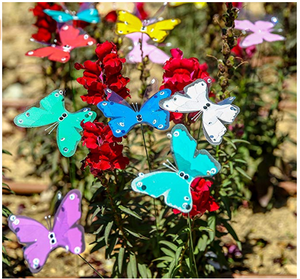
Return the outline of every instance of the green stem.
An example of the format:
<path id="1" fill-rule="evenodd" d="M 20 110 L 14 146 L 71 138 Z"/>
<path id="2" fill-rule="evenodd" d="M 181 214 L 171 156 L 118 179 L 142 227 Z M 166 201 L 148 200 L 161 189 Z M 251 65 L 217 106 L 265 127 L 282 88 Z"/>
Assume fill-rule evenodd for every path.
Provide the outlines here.
<path id="1" fill-rule="evenodd" d="M 87 261 L 79 254 L 77 255 L 94 270 L 99 277 L 103 278 L 101 274 Z"/>
<path id="2" fill-rule="evenodd" d="M 194 253 L 194 248 L 192 234 L 191 222 L 190 215 L 188 212 L 188 218 L 187 220 L 189 228 L 190 238 L 189 237 L 190 243 L 190 263 L 191 261 L 191 257 L 194 264 L 196 277 L 197 278 L 199 278 L 198 271 L 196 263 L 196 261 Z"/>
<path id="3" fill-rule="evenodd" d="M 72 92 L 73 96 L 72 100 L 73 104 L 73 107 L 75 111 L 77 110 L 75 98 L 75 93 L 76 95 L 73 85 L 73 80 L 71 70 L 71 58 L 70 56 L 69 65 L 69 74 L 71 86 L 71 88 L 70 88 Z"/>

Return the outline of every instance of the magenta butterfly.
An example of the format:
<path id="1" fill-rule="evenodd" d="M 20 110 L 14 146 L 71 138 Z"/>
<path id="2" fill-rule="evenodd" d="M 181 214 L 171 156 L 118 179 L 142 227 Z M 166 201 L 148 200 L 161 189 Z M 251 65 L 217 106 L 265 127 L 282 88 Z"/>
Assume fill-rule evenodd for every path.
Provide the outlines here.
<path id="1" fill-rule="evenodd" d="M 47 56 L 49 60 L 65 63 L 70 60 L 70 52 L 75 48 L 94 45 L 96 43 L 96 39 L 91 38 L 88 34 L 80 32 L 82 31 L 70 25 L 65 25 L 59 30 L 60 44 L 46 44 L 49 46 L 26 52 L 26 56 L 35 56 L 43 58 Z"/>
<path id="2" fill-rule="evenodd" d="M 250 46 L 259 44 L 263 42 L 264 40 L 270 42 L 284 40 L 286 39 L 282 36 L 276 34 L 272 34 L 273 28 L 275 25 L 274 23 L 266 21 L 257 21 L 253 23 L 248 20 L 235 20 L 235 27 L 236 29 L 248 31 L 248 30 L 253 32 L 253 33 L 249 35 L 240 43 L 241 47 L 245 48 Z"/>
<path id="3" fill-rule="evenodd" d="M 28 262 L 30 271 L 33 273 L 39 272 L 43 267 L 47 259 L 50 252 L 59 247 L 62 247 L 75 254 L 79 254 L 85 251 L 84 228 L 79 223 L 81 216 L 81 194 L 79 190 L 71 190 L 64 198 L 58 208 L 54 217 L 54 221 L 53 228 L 48 229 L 39 222 L 31 218 L 19 215 L 10 215 L 8 218 L 8 226 L 16 235 L 19 242 L 26 245 L 24 248 L 24 259 Z"/>
<path id="4" fill-rule="evenodd" d="M 127 58 L 128 62 L 131 63 L 138 63 L 142 62 L 140 46 L 139 39 L 143 39 L 142 40 L 143 58 L 147 55 L 152 62 L 159 64 L 164 64 L 167 59 L 171 58 L 165 53 L 154 45 L 150 44 L 147 43 L 148 40 L 151 40 L 149 36 L 146 34 L 136 32 L 134 33 L 128 34 L 124 37 L 126 37 L 132 40 L 133 44 L 133 49 L 128 53 Z"/>

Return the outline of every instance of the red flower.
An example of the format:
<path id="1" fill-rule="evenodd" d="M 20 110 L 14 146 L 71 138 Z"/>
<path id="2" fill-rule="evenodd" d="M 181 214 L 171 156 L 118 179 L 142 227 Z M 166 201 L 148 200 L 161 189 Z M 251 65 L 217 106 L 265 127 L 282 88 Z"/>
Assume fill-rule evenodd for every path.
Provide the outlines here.
<path id="1" fill-rule="evenodd" d="M 247 47 L 248 48 L 242 48 L 240 45 L 241 38 L 238 38 L 237 43 L 237 45 L 231 49 L 231 53 L 232 52 L 237 56 L 241 58 L 244 58 L 249 59 L 253 56 L 256 51 L 256 47 L 255 45 Z"/>
<path id="2" fill-rule="evenodd" d="M 191 191 L 193 203 L 193 207 L 191 211 L 189 213 L 191 218 L 192 217 L 198 215 L 202 215 L 207 211 L 211 212 L 216 210 L 219 209 L 219 205 L 215 202 L 215 200 L 210 194 L 209 188 L 210 188 L 212 184 L 213 183 L 202 178 L 197 178 L 195 179 L 194 179 L 191 185 Z M 187 213 L 183 213 L 177 209 L 173 209 L 174 214 L 178 214 L 181 213 L 185 216 L 189 216 L 188 215 Z"/>
<path id="3" fill-rule="evenodd" d="M 87 90 L 89 94 L 81 96 L 81 99 L 89 104 L 93 104 L 96 105 L 100 102 L 104 100 L 106 96 L 104 89 L 109 88 L 118 94 L 123 98 L 130 97 L 129 90 L 126 86 L 130 79 L 124 77 L 121 73 L 122 67 L 126 60 L 125 58 L 119 58 L 116 46 L 112 43 L 107 41 L 102 44 L 98 44 L 95 51 L 99 59 L 95 62 L 91 61 L 85 61 L 83 65 L 75 62 L 75 67 L 77 70 L 84 69 L 83 76 L 77 79 L 77 82 L 83 85 Z"/>
<path id="4" fill-rule="evenodd" d="M 122 154 L 123 149 L 123 145 L 117 143 L 122 141 L 122 138 L 115 138 L 109 126 L 99 122 L 89 122 L 83 123 L 82 121 L 83 133 L 82 140 L 84 145 L 90 150 L 90 152 L 83 162 L 83 168 L 89 166 L 91 173 L 95 176 L 100 176 L 104 170 L 124 169 L 129 163 L 129 159 Z"/>
<path id="5" fill-rule="evenodd" d="M 45 2 L 38 2 L 34 8 L 29 10 L 33 12 L 34 16 L 37 16 L 37 20 L 34 26 L 38 27 L 38 29 L 37 33 L 33 34 L 32 36 L 35 40 L 40 41 L 48 42 L 52 39 L 52 34 L 56 31 L 57 25 L 56 21 L 54 20 L 43 12 L 44 9 L 49 9 L 58 11 L 63 10 L 61 6 L 56 4 Z"/>
<path id="6" fill-rule="evenodd" d="M 136 11 L 135 13 L 138 18 L 142 20 L 143 20 L 147 19 L 149 15 L 144 9 L 144 2 L 137 2 L 136 5 Z"/>
<path id="7" fill-rule="evenodd" d="M 165 71 L 163 75 L 163 84 L 160 88 L 160 90 L 167 88 L 171 89 L 173 95 L 176 92 L 183 90 L 185 86 L 200 78 L 206 80 L 210 79 L 213 81 L 210 77 L 207 71 L 208 67 L 206 63 L 200 64 L 197 58 L 194 57 L 190 58 L 183 58 L 183 52 L 178 48 L 174 49 L 171 49 L 171 53 L 172 57 L 166 62 L 163 68 Z M 182 123 L 183 114 L 177 113 L 171 113 L 171 119 L 176 123 Z"/>

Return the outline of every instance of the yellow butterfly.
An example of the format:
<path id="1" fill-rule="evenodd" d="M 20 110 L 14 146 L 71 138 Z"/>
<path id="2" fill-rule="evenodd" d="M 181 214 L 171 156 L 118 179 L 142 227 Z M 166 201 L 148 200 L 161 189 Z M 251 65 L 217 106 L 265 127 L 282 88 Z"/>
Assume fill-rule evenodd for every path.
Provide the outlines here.
<path id="1" fill-rule="evenodd" d="M 142 21 L 137 17 L 132 14 L 125 11 L 118 11 L 118 22 L 116 26 L 116 33 L 119 35 L 124 35 L 136 32 L 140 32 L 145 33 L 149 35 L 153 41 L 157 42 L 161 42 L 165 39 L 168 34 L 167 30 L 173 30 L 175 26 L 179 24 L 182 21 L 179 19 L 170 19 L 159 21 L 149 25 L 143 25 Z"/>
<path id="2" fill-rule="evenodd" d="M 175 7 L 185 4 L 189 3 L 193 3 L 197 9 L 201 9 L 207 6 L 207 3 L 205 2 L 169 2 L 169 5 Z"/>

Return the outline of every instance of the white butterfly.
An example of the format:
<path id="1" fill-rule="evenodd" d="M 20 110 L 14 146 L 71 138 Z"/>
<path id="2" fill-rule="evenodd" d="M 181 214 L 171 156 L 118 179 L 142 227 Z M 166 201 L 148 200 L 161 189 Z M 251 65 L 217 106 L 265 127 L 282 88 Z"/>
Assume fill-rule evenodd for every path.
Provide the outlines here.
<path id="1" fill-rule="evenodd" d="M 197 119 L 203 112 L 202 116 L 203 130 L 207 141 L 213 145 L 218 145 L 222 142 L 222 138 L 227 129 L 222 123 L 229 124 L 233 122 L 240 111 L 239 107 L 232 105 L 232 103 L 236 97 L 230 97 L 216 104 L 211 101 L 208 96 L 209 92 L 207 83 L 202 79 L 198 79 L 184 88 L 184 93 L 177 92 L 173 95 L 159 102 L 160 107 L 166 110 L 173 112 L 185 113 L 198 112 L 192 119 Z"/>

